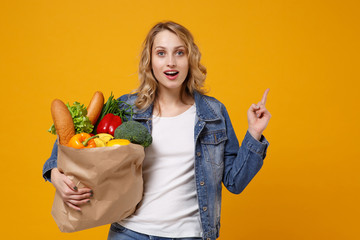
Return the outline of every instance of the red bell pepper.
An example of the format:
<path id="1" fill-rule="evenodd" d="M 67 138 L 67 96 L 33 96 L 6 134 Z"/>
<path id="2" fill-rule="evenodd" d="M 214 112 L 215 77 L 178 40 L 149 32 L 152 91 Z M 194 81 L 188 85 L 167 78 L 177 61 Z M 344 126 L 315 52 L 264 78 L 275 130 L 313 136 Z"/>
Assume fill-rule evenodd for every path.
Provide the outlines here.
<path id="1" fill-rule="evenodd" d="M 97 127 L 96 132 L 99 133 L 107 133 L 112 135 L 113 137 L 114 135 L 115 129 L 122 124 L 122 121 L 120 117 L 111 113 L 108 113 L 102 118 Z"/>

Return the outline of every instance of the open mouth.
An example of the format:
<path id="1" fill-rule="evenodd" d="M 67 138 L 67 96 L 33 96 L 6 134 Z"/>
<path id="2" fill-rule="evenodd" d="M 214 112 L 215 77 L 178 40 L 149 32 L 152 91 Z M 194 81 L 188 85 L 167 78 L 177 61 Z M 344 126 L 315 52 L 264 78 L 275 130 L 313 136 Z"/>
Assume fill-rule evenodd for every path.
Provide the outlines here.
<path id="1" fill-rule="evenodd" d="M 175 76 L 180 72 L 176 71 L 166 71 L 165 73 L 164 71 L 165 75 L 170 76 Z"/>

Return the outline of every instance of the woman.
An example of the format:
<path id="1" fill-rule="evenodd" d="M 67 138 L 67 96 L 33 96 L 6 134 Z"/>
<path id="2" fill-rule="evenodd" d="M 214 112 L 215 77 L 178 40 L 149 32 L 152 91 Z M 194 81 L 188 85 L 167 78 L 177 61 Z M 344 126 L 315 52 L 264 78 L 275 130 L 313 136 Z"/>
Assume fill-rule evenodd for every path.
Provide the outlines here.
<path id="1" fill-rule="evenodd" d="M 265 129 L 271 116 L 265 106 L 268 89 L 264 93 L 262 100 L 257 104 L 252 104 L 248 111 L 248 130 L 240 148 L 225 106 L 214 98 L 204 95 L 203 86 L 206 74 L 206 68 L 200 64 L 201 55 L 190 32 L 182 26 L 173 22 L 164 22 L 156 25 L 151 29 L 144 43 L 139 70 L 140 86 L 137 93 L 122 96 L 120 100 L 136 106 L 133 119 L 144 124 L 153 136 L 153 144 L 146 149 L 146 155 L 143 166 L 144 188 L 144 196 L 135 213 L 122 221 L 111 225 L 108 240 L 135 239 L 215 239 L 219 236 L 222 182 L 229 191 L 237 194 L 241 192 L 261 168 L 268 144 L 262 133 Z M 56 168 L 55 152 L 44 167 L 44 178 L 51 181 L 63 198 L 64 202 L 74 209 L 80 210 L 80 206 L 90 201 L 92 192 L 89 188 L 77 189 L 73 183 Z"/>

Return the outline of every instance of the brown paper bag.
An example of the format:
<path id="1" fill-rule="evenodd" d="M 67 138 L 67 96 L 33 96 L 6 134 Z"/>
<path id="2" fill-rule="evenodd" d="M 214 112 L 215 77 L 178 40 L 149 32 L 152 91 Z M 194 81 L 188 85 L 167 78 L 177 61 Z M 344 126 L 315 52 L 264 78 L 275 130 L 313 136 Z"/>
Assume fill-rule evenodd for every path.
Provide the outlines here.
<path id="1" fill-rule="evenodd" d="M 142 167 L 142 163 L 145 156 L 144 149 L 141 145 L 133 144 L 120 146 L 92 148 L 86 149 L 76 149 L 58 144 L 58 169 L 71 179 L 80 189 L 85 186 L 92 189 L 94 194 L 90 202 L 81 206 L 81 212 L 72 209 L 63 202 L 58 192 L 56 192 L 52 209 L 52 215 L 59 228 L 63 232 L 74 232 L 119 221 L 132 214 L 135 210 L 136 206 L 142 198 L 143 188 Z"/>

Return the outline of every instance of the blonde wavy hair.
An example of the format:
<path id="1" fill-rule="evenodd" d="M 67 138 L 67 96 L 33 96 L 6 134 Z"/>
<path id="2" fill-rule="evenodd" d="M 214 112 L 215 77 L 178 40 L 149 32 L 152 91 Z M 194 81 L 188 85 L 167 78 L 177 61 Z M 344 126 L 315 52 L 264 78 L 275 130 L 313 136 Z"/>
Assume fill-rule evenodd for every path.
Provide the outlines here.
<path id="1" fill-rule="evenodd" d="M 152 64 L 151 59 L 154 40 L 157 34 L 162 31 L 167 30 L 175 34 L 184 42 L 187 53 L 189 65 L 189 69 L 188 74 L 182 86 L 180 97 L 183 97 L 185 93 L 191 95 L 192 97 L 195 90 L 202 94 L 206 92 L 203 85 L 206 77 L 207 70 L 200 62 L 201 54 L 197 46 L 194 42 L 194 39 L 190 31 L 181 25 L 171 21 L 166 22 L 161 22 L 155 25 L 149 32 L 143 43 L 139 66 L 139 76 L 140 84 L 136 91 L 138 96 L 135 105 L 139 110 L 145 109 L 157 100 L 156 98 L 158 89 L 158 82 L 155 78 L 152 71 Z"/>

